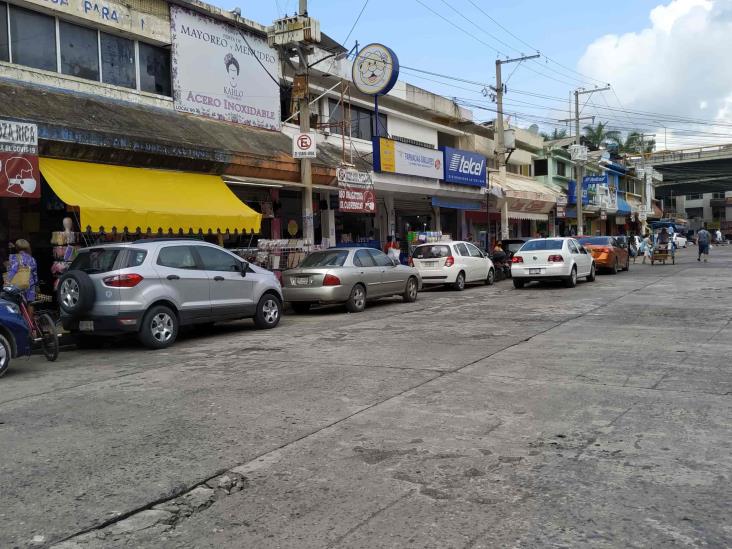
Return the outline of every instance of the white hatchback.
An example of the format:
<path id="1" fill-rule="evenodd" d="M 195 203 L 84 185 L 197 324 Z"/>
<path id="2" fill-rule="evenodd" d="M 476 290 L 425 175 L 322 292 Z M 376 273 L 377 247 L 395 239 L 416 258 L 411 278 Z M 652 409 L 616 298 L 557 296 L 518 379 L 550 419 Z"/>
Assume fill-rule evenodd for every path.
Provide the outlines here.
<path id="1" fill-rule="evenodd" d="M 544 280 L 562 280 L 567 287 L 575 287 L 578 277 L 585 277 L 588 282 L 594 281 L 596 269 L 593 257 L 575 238 L 550 238 L 534 239 L 527 242 L 515 253 L 512 260 L 511 271 L 513 281 L 515 288 L 523 288 L 526 282 Z"/>
<path id="2" fill-rule="evenodd" d="M 424 285 L 451 284 L 457 291 L 462 291 L 467 283 L 481 282 L 491 286 L 495 280 L 495 269 L 491 259 L 473 244 L 469 242 L 459 241 L 447 241 L 420 245 L 415 248 L 409 261 L 419 272 Z"/>

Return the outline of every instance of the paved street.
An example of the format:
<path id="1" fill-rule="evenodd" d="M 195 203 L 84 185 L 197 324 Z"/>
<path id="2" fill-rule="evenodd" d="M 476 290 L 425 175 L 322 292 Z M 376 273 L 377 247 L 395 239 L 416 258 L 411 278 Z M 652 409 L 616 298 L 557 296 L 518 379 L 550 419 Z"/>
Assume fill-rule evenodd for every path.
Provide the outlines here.
<path id="1" fill-rule="evenodd" d="M 187 337 L 166 352 L 148 352 L 131 343 L 100 350 L 64 352 L 55 365 L 38 358 L 18 360 L 0 384 L 0 446 L 4 463 L 0 477 L 0 547 L 318 547 L 731 547 L 732 415 L 732 247 L 713 250 L 710 264 L 696 262 L 695 248 L 681 251 L 676 265 L 631 265 L 631 272 L 604 276 L 570 290 L 554 284 L 515 290 L 509 280 L 460 292 L 425 291 L 414 305 L 388 300 L 354 316 L 337 309 L 318 310 L 306 316 L 286 316 L 277 331 L 256 331 L 246 322 Z"/>

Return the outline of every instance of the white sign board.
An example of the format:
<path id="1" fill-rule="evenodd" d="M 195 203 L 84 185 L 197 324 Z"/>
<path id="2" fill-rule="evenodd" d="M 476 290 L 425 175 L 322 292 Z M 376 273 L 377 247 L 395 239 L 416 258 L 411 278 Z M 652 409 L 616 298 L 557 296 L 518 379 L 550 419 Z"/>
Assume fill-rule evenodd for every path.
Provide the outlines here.
<path id="1" fill-rule="evenodd" d="M 299 159 L 306 158 L 316 158 L 316 136 L 315 132 L 310 132 L 308 133 L 298 133 L 293 136 L 293 145 L 292 150 L 293 158 Z"/>
<path id="2" fill-rule="evenodd" d="M 172 4 L 171 11 L 172 65 L 174 104 L 175 110 L 222 120 L 274 130 L 281 130 L 280 101 L 279 87 L 273 79 L 280 80 L 280 66 L 277 52 L 268 46 L 265 39 L 249 33 L 241 34 L 235 27 L 214 20 Z"/>
<path id="3" fill-rule="evenodd" d="M 435 179 L 442 179 L 444 174 L 444 151 L 431 149 L 384 138 L 380 138 L 374 141 L 374 171 L 410 175 Z"/>
<path id="4" fill-rule="evenodd" d="M 345 167 L 340 167 L 336 169 L 337 182 L 350 183 L 364 185 L 372 185 L 372 176 L 371 172 L 365 172 Z"/>
<path id="5" fill-rule="evenodd" d="M 576 161 L 587 161 L 588 157 L 588 149 L 586 146 L 578 145 L 570 145 L 569 149 L 571 160 Z"/>

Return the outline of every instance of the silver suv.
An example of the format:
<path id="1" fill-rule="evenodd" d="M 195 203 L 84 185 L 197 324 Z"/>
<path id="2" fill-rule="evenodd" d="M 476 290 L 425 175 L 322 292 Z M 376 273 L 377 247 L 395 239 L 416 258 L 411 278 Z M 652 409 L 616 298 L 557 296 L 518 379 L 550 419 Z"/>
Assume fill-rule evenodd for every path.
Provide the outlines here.
<path id="1" fill-rule="evenodd" d="M 264 329 L 274 328 L 279 323 L 283 301 L 280 285 L 273 273 L 248 263 L 221 247 L 196 240 L 151 239 L 132 243 L 104 245 L 82 249 L 58 284 L 58 296 L 64 328 L 79 335 L 82 340 L 91 335 L 113 335 L 123 333 L 137 333 L 141 342 L 149 348 L 158 349 L 168 347 L 175 341 L 180 326 L 203 324 L 252 317 L 257 327 Z"/>

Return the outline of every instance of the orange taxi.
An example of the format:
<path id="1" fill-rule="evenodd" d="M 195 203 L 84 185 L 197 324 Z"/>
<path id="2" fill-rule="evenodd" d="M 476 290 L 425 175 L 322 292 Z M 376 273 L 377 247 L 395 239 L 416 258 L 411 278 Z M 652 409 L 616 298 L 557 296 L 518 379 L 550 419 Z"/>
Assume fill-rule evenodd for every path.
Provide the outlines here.
<path id="1" fill-rule="evenodd" d="M 591 253 L 595 261 L 597 268 L 609 270 L 612 274 L 616 274 L 620 270 L 627 271 L 629 268 L 629 253 L 626 245 L 617 241 L 617 239 L 611 236 L 578 237 L 580 244 Z"/>

